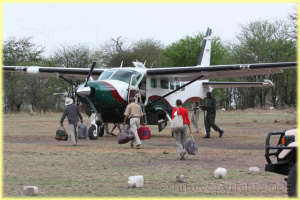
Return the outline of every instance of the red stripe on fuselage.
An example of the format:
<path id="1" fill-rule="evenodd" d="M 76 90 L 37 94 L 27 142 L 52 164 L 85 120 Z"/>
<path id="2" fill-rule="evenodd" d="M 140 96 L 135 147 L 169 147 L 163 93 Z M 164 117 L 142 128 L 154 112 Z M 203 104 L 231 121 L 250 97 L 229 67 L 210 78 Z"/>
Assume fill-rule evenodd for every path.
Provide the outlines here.
<path id="1" fill-rule="evenodd" d="M 191 101 L 196 102 L 196 101 L 200 101 L 201 98 L 199 97 L 191 97 L 187 99 L 183 104 L 184 104 Z"/>
<path id="2" fill-rule="evenodd" d="M 97 81 L 100 82 L 106 85 L 109 89 L 114 99 L 119 103 L 125 105 L 127 105 L 127 102 L 120 96 L 118 92 L 114 86 L 104 81 Z"/>
<path id="3" fill-rule="evenodd" d="M 201 98 L 199 97 L 191 97 L 187 99 L 183 104 L 193 101 L 192 102 L 200 101 Z M 151 100 L 155 100 L 161 97 L 162 96 L 156 95 L 152 95 L 154 96 L 150 96 L 148 99 L 149 101 Z M 160 101 L 162 101 L 166 103 L 171 107 L 173 108 L 169 102 L 164 98 Z"/>
<path id="4" fill-rule="evenodd" d="M 148 99 L 148 101 L 154 100 L 153 101 L 161 97 L 162 96 L 156 95 L 152 95 L 154 96 L 150 96 Z M 164 98 L 160 100 L 168 104 L 168 106 L 172 107 L 168 101 Z"/>

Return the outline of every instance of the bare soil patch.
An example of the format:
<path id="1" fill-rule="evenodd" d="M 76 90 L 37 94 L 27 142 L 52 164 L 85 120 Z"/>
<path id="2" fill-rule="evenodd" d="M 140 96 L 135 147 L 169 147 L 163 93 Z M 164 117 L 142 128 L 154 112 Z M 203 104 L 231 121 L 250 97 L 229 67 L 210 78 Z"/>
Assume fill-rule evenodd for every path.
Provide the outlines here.
<path id="1" fill-rule="evenodd" d="M 285 176 L 264 172 L 266 161 L 264 156 L 266 135 L 271 131 L 276 131 L 295 128 L 296 124 L 286 122 L 296 120 L 296 111 L 288 109 L 284 110 L 270 110 L 248 109 L 246 110 L 218 112 L 216 122 L 225 132 L 223 138 L 218 138 L 218 133 L 212 130 L 211 134 L 212 138 L 207 140 L 203 139 L 203 116 L 200 122 L 202 130 L 200 134 L 193 134 L 199 146 L 197 155 L 188 155 L 185 161 L 180 161 L 175 144 L 168 127 L 159 134 L 156 126 L 150 126 L 152 134 L 151 140 L 142 140 L 142 150 L 131 149 L 129 144 L 119 145 L 116 137 L 102 137 L 95 141 L 87 140 L 80 140 L 77 147 L 71 146 L 71 141 L 63 142 L 54 140 L 54 135 L 59 125 L 60 113 L 30 116 L 25 114 L 4 116 L 4 145 L 3 154 L 4 174 L 3 178 L 4 184 L 3 196 L 8 197 L 17 197 L 21 195 L 23 186 L 34 185 L 39 186 L 39 196 L 46 197 L 73 197 L 126 196 L 130 197 L 147 196 L 182 196 L 201 197 L 246 196 L 287 197 Z M 143 175 L 145 180 L 143 188 L 128 189 L 127 184 L 128 176 Z M 227 177 L 223 179 L 213 179 L 213 171 L 219 167 L 225 167 L 228 171 Z M 247 174 L 250 166 L 258 166 L 262 172 L 256 175 Z M 186 184 L 175 183 L 175 177 L 182 174 L 186 176 Z M 90 123 L 86 116 L 83 121 L 88 127 Z M 274 123 L 275 119 L 279 123 Z"/>

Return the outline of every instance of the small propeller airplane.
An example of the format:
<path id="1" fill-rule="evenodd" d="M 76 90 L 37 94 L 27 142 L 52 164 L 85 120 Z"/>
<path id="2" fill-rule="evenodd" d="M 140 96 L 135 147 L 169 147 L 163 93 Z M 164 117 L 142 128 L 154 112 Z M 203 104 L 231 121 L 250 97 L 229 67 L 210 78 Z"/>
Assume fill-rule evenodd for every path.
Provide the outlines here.
<path id="1" fill-rule="evenodd" d="M 238 87 L 271 87 L 275 85 L 269 80 L 262 82 L 212 82 L 208 79 L 230 78 L 237 77 L 270 74 L 283 73 L 283 69 L 297 68 L 297 62 L 264 63 L 250 64 L 216 65 L 210 67 L 211 47 L 211 29 L 208 28 L 203 44 L 198 64 L 195 66 L 164 68 L 146 68 L 144 64 L 137 61 L 133 63 L 133 67 L 123 67 L 106 69 L 96 68 L 95 70 L 96 60 L 90 69 L 82 68 L 49 67 L 31 66 L 3 66 L 4 72 L 18 72 L 24 74 L 51 77 L 58 77 L 63 79 L 76 86 L 76 95 L 81 103 L 86 114 L 91 117 L 91 125 L 88 131 L 88 135 L 91 140 L 96 140 L 104 134 L 104 123 L 122 123 L 124 119 L 124 112 L 130 98 L 135 97 L 139 94 L 142 101 L 140 104 L 144 113 L 144 118 L 145 124 L 152 125 L 158 125 L 159 131 L 163 130 L 167 126 L 167 121 L 171 121 L 171 116 L 173 108 L 177 99 L 181 99 L 183 103 L 183 107 L 188 107 L 194 102 L 205 98 L 207 92 L 211 92 L 215 88 Z M 71 82 L 68 78 L 77 79 L 86 79 L 86 82 L 78 86 Z"/>

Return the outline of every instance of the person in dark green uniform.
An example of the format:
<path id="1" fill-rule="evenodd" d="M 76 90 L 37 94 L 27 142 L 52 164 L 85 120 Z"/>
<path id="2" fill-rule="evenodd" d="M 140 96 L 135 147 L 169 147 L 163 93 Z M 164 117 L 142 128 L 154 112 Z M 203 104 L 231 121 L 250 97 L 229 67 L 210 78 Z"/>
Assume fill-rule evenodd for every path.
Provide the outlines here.
<path id="1" fill-rule="evenodd" d="M 216 101 L 214 97 L 212 97 L 210 92 L 208 92 L 206 93 L 207 99 L 207 101 L 205 106 L 201 106 L 201 107 L 203 110 L 207 110 L 207 114 L 205 120 L 205 122 L 206 136 L 202 138 L 210 138 L 210 132 L 211 126 L 214 130 L 219 132 L 219 138 L 223 136 L 224 131 L 219 128 L 215 123 L 216 113 Z"/>

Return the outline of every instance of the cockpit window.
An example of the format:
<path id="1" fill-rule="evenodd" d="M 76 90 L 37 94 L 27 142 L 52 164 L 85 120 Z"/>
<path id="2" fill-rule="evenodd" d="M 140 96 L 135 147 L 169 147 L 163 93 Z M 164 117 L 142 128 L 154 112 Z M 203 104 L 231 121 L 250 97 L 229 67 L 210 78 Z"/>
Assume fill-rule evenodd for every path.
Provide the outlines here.
<path id="1" fill-rule="evenodd" d="M 137 82 L 139 82 L 143 76 L 142 75 L 142 74 L 136 71 L 128 69 L 113 69 L 111 70 L 107 70 L 101 74 L 98 80 L 104 80 L 108 79 L 113 80 L 117 80 L 122 81 L 129 84 L 131 76 L 134 75 L 136 75 L 137 79 Z"/>
<path id="2" fill-rule="evenodd" d="M 110 78 L 111 76 L 117 69 L 109 69 L 111 70 L 107 70 L 102 73 L 99 77 L 98 80 L 106 80 Z"/>

